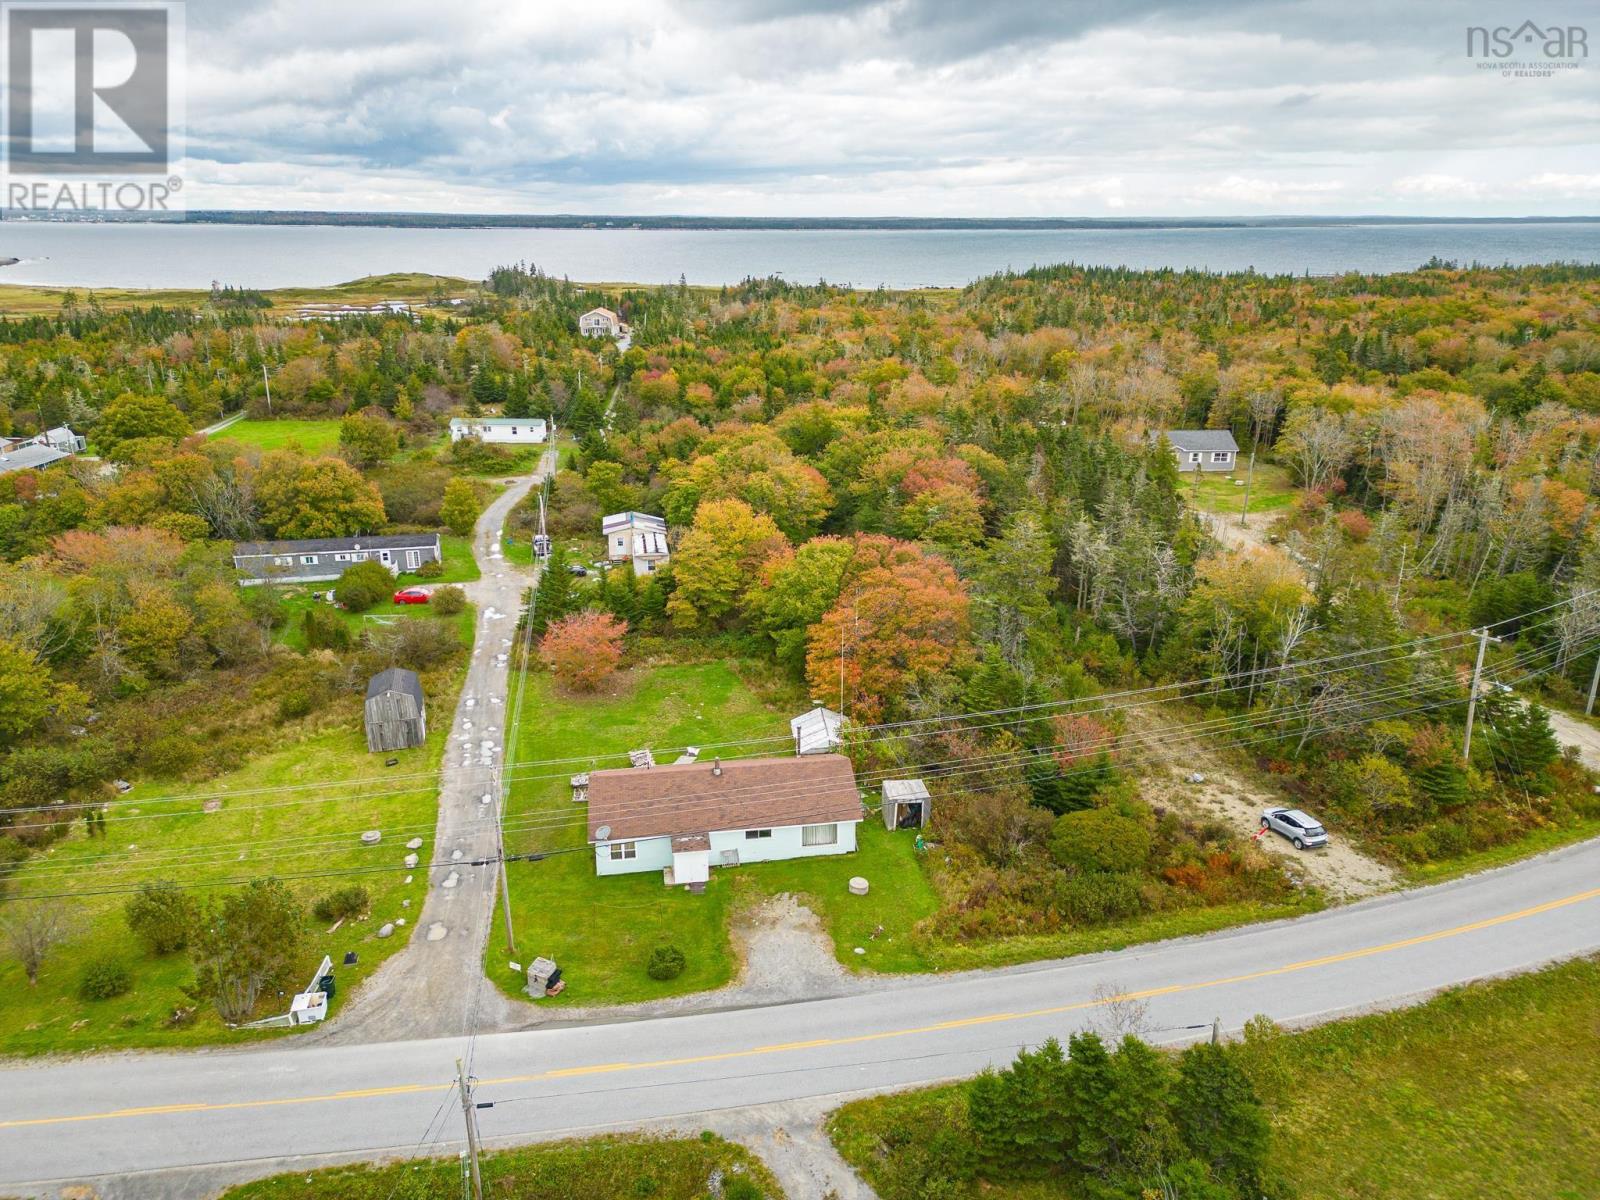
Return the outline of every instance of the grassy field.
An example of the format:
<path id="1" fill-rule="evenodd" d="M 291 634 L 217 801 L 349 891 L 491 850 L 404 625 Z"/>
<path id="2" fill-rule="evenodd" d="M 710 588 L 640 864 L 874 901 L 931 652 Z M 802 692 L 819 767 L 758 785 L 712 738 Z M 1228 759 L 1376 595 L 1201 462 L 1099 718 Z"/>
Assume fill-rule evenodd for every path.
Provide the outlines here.
<path id="1" fill-rule="evenodd" d="M 396 754 L 400 764 L 388 768 L 365 748 L 358 700 L 350 696 L 327 712 L 323 730 L 220 778 L 190 788 L 141 781 L 109 818 L 106 838 L 88 839 L 80 823 L 69 837 L 22 867 L 10 883 L 13 895 L 122 888 L 159 877 L 203 885 L 257 877 L 394 865 L 396 870 L 290 883 L 307 902 L 347 882 L 361 883 L 372 896 L 371 919 L 348 922 L 332 933 L 313 925 L 303 964 L 307 980 L 324 952 L 334 958 L 339 1004 L 359 981 L 406 941 L 407 927 L 385 941 L 374 936 L 380 924 L 418 912 L 427 881 L 420 873 L 410 885 L 400 865 L 406 839 L 420 835 L 429 854 L 435 822 L 435 777 L 450 722 L 437 722 L 426 746 Z M 170 1024 L 174 1011 L 191 1003 L 179 990 L 193 978 L 187 955 L 154 956 L 132 937 L 121 914 L 126 895 L 108 894 L 72 900 L 65 910 L 71 936 L 46 959 L 37 986 L 28 986 L 20 966 L 9 954 L 0 960 L 0 1053 L 68 1052 L 90 1048 L 187 1045 L 259 1036 L 227 1030 L 208 1006 L 197 1010 L 193 1024 Z M 86 963 L 115 958 L 131 970 L 135 987 L 121 998 L 82 1001 L 75 990 Z M 361 831 L 383 830 L 384 842 L 371 849 L 358 844 Z M 219 812 L 202 812 L 207 797 L 223 797 Z M 359 953 L 359 965 L 338 966 L 347 950 Z M 306 784 L 338 783 L 312 791 Z"/>
<path id="2" fill-rule="evenodd" d="M 1182 474 L 1180 493 L 1196 507 L 1204 511 L 1237 514 L 1244 503 L 1246 467 L 1242 464 L 1235 475 L 1202 473 L 1197 480 L 1193 471 Z M 1294 502 L 1298 493 L 1286 468 L 1257 460 L 1249 492 L 1249 513 L 1273 512 L 1286 508 Z"/>
<path id="3" fill-rule="evenodd" d="M 569 987 L 553 1004 L 623 1003 L 714 988 L 729 982 L 734 968 L 727 928 L 734 906 L 784 891 L 803 894 L 834 937 L 841 960 L 854 967 L 900 970 L 926 969 L 908 934 L 914 921 L 932 910 L 933 897 L 913 858 L 912 840 L 863 823 L 857 854 L 745 866 L 735 870 L 713 871 L 704 895 L 664 887 L 657 871 L 599 879 L 586 848 L 509 868 L 520 955 L 509 956 L 497 927 L 488 952 L 489 975 L 514 995 L 522 982 L 506 969 L 507 958 L 542 954 L 561 962 Z M 631 673 L 610 693 L 588 698 L 560 695 L 547 674 L 529 676 L 517 758 L 522 763 L 581 755 L 616 756 L 640 746 L 667 749 L 773 736 L 772 753 L 787 751 L 787 719 L 805 706 L 804 697 L 786 681 L 746 675 L 727 661 L 644 668 Z M 587 766 L 581 762 L 525 772 L 552 776 L 514 784 L 507 821 L 513 851 L 562 850 L 585 847 L 584 809 L 572 803 L 566 776 Z M 669 942 L 685 952 L 688 966 L 674 981 L 653 981 L 643 970 L 651 948 Z M 863 872 L 874 881 L 872 894 L 864 898 L 848 895 L 847 879 Z M 868 937 L 881 924 L 885 935 Z"/>
<path id="4" fill-rule="evenodd" d="M 528 1147 L 483 1155 L 480 1163 L 484 1195 L 612 1200 L 650 1197 L 654 1200 L 697 1200 L 719 1194 L 712 1176 L 747 1178 L 767 1200 L 781 1199 L 782 1192 L 762 1163 L 743 1148 L 706 1133 L 697 1139 L 617 1136 Z M 462 1195 L 460 1162 L 451 1157 L 373 1167 L 357 1166 L 281 1175 L 229 1189 L 219 1200 L 429 1200 Z"/>
<path id="5" fill-rule="evenodd" d="M 312 598 L 311 589 L 296 587 L 282 599 L 282 608 L 289 619 L 274 635 L 277 641 L 299 651 L 305 651 L 303 616 L 308 609 L 320 607 L 342 619 L 351 629 L 352 636 L 358 637 L 365 631 L 393 624 L 397 620 L 433 617 L 431 606 L 395 604 L 392 599 L 386 599 L 363 613 L 354 613 Z M 455 618 L 434 618 L 455 620 L 463 642 L 470 643 L 474 632 L 475 609 L 470 604 Z M 407 580 L 397 581 L 396 588 L 406 586 Z M 429 581 L 429 587 L 438 581 Z"/>
<path id="6" fill-rule="evenodd" d="M 419 273 L 394 273 L 365 277 L 336 285 L 277 289 L 264 292 L 274 315 L 292 315 L 300 306 L 317 303 L 370 304 L 383 300 L 403 300 L 425 305 L 438 288 L 451 298 L 471 295 L 479 285 L 470 280 Z M 72 289 L 18 284 L 0 286 L 0 313 L 22 315 L 52 315 L 59 312 L 66 292 L 73 291 L 80 302 L 86 304 L 91 296 L 102 308 L 113 309 L 158 305 L 172 307 L 200 307 L 209 301 L 209 291 L 200 289 Z"/>
<path id="7" fill-rule="evenodd" d="M 309 453 L 330 452 L 338 446 L 340 426 L 339 420 L 300 419 L 260 420 L 246 418 L 227 427 L 212 436 L 218 440 L 224 440 L 258 448 L 264 451 L 273 451 L 295 446 Z"/>
<path id="8" fill-rule="evenodd" d="M 1339 1022 L 1279 1039 L 1249 1057 L 1275 1131 L 1269 1165 L 1283 1185 L 1273 1193 L 1308 1200 L 1473 1200 L 1488 1195 L 1583 1200 L 1600 1193 L 1600 962 L 1589 958 L 1513 979 L 1451 991 L 1420 1007 Z M 886 1196 L 899 1195 L 889 1186 L 895 1163 L 886 1149 L 905 1133 L 946 1122 L 963 1106 L 961 1084 L 857 1101 L 836 1111 L 829 1124 L 839 1152 Z M 1022 1183 L 973 1183 L 967 1194 L 998 1200 L 1065 1200 L 1078 1194 L 1051 1180 Z"/>

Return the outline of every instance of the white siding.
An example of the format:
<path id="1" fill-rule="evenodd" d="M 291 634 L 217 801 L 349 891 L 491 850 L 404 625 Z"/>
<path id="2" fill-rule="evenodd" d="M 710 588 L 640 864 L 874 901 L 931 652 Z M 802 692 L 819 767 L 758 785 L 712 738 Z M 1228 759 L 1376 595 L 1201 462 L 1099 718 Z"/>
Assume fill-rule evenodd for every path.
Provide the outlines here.
<path id="1" fill-rule="evenodd" d="M 804 846 L 802 840 L 802 825 L 774 827 L 770 838 L 747 839 L 744 830 L 718 831 L 710 833 L 712 865 L 721 865 L 723 851 L 738 850 L 740 863 L 782 860 L 853 852 L 856 847 L 856 821 L 838 823 L 838 840 L 832 845 Z"/>
<path id="2" fill-rule="evenodd" d="M 596 870 L 598 875 L 615 875 L 648 871 L 658 871 L 671 865 L 673 857 L 670 836 L 635 840 L 636 857 L 630 859 L 612 860 L 610 853 L 610 843 L 596 843 Z"/>

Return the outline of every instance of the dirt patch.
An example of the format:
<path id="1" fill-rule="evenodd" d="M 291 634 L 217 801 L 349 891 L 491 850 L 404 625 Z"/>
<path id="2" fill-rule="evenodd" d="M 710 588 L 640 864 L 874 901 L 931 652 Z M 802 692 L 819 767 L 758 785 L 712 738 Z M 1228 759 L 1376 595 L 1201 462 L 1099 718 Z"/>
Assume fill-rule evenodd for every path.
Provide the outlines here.
<path id="1" fill-rule="evenodd" d="M 1290 803 L 1268 788 L 1252 785 L 1220 756 L 1195 739 L 1182 739 L 1175 722 L 1147 708 L 1128 712 L 1128 720 L 1151 766 L 1143 788 L 1147 800 L 1182 810 L 1194 817 L 1219 820 L 1243 837 L 1257 832 L 1263 807 Z M 1397 886 L 1400 881 L 1392 869 L 1334 835 L 1323 850 L 1297 851 L 1275 833 L 1265 833 L 1256 842 L 1262 851 L 1282 864 L 1292 880 L 1319 887 L 1333 901 L 1352 900 Z M 1195 774 L 1203 776 L 1203 782 L 1190 781 Z"/>

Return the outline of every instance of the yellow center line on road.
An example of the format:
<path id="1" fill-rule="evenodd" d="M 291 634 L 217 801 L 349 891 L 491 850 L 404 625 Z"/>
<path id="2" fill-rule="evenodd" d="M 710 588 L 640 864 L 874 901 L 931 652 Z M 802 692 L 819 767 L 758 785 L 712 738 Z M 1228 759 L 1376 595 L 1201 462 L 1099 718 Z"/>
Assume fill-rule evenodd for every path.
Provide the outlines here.
<path id="1" fill-rule="evenodd" d="M 533 1082 L 621 1072 L 664 1069 L 814 1049 L 847 1046 L 951 1031 L 980 1025 L 1027 1020 L 1095 1008 L 1119 1001 L 1144 999 L 1234 985 L 1385 954 L 1483 930 L 1600 898 L 1600 887 L 1520 910 L 1409 938 L 1206 981 L 1166 985 L 1062 1005 L 1017 1012 L 1000 1012 L 915 1027 L 849 1036 L 780 1043 L 695 1056 L 644 1061 L 597 1064 L 479 1080 L 478 1087 Z M 345 1091 L 319 1095 L 117 1109 L 95 1113 L 0 1121 L 0 1130 L 147 1116 L 263 1108 L 448 1091 L 454 1084 L 407 1084 Z"/>

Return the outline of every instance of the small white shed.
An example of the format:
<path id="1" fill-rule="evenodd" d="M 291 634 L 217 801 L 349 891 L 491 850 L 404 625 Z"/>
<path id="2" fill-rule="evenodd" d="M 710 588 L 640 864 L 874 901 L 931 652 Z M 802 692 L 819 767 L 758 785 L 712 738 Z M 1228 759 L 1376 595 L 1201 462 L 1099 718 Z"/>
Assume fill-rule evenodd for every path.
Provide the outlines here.
<path id="1" fill-rule="evenodd" d="M 882 787 L 882 809 L 886 828 L 891 830 L 926 826 L 931 806 L 931 798 L 923 779 L 906 779 L 902 780 L 884 780 Z"/>
<path id="2" fill-rule="evenodd" d="M 835 753 L 843 744 L 842 731 L 847 719 L 841 714 L 821 705 L 792 719 L 790 723 L 796 755 Z"/>

